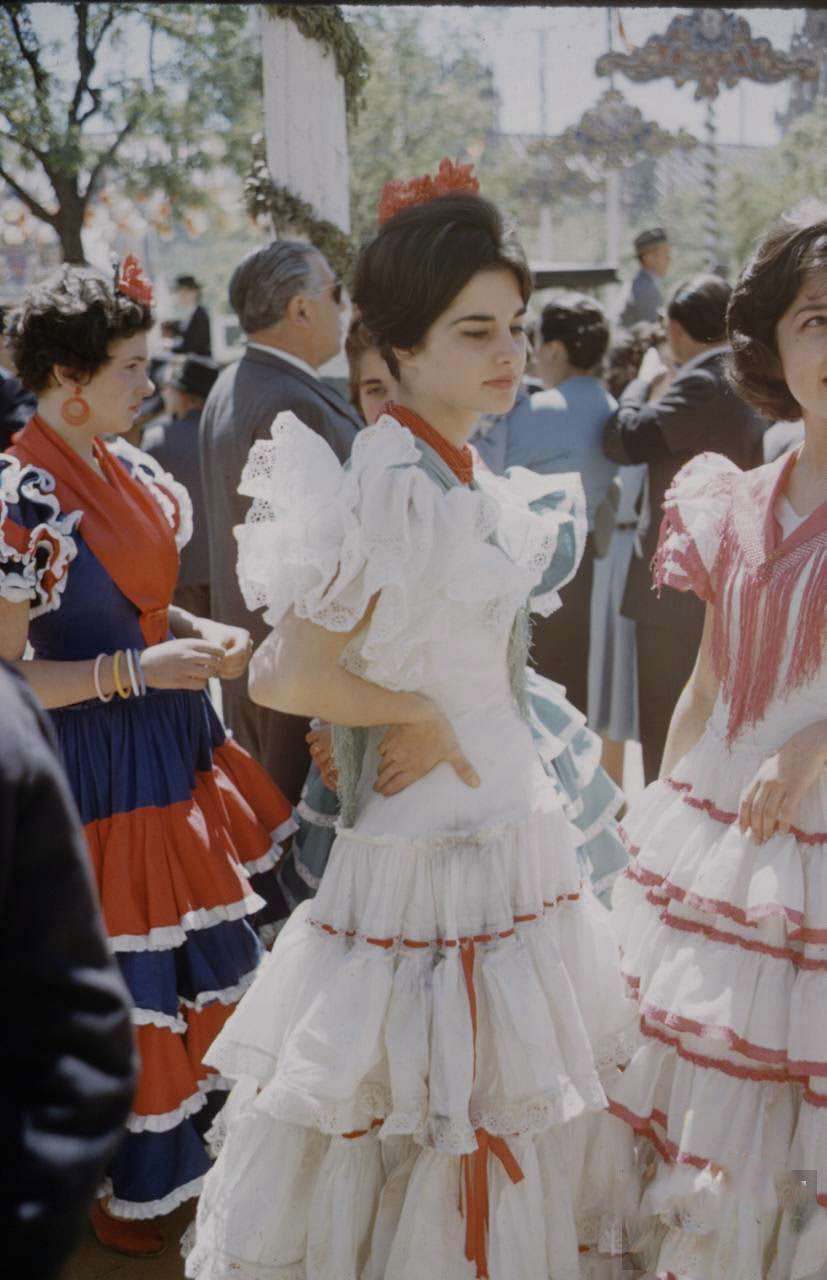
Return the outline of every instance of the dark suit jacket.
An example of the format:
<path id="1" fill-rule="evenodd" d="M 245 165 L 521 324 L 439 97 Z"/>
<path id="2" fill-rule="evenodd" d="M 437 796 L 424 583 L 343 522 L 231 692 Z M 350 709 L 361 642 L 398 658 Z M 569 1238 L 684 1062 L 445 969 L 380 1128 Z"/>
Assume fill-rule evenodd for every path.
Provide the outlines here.
<path id="1" fill-rule="evenodd" d="M 199 304 L 195 308 L 181 337 L 173 343 L 172 350 L 176 352 L 195 354 L 210 357 L 212 353 L 210 324 L 209 315 L 205 308 Z"/>
<path id="2" fill-rule="evenodd" d="M 6 370 L 0 367 L 0 451 L 10 448 L 12 435 L 24 426 L 37 409 L 37 399 L 33 393 L 25 389 L 20 381 Z"/>
<path id="3" fill-rule="evenodd" d="M 364 424 L 353 409 L 334 389 L 273 353 L 250 348 L 239 362 L 222 371 L 211 391 L 201 416 L 200 445 L 209 546 L 211 617 L 248 628 L 258 645 L 270 631 L 259 612 L 250 613 L 244 603 L 236 576 L 237 548 L 233 526 L 243 523 L 250 501 L 236 492 L 253 441 L 268 437 L 276 413 L 291 409 L 304 424 L 324 437 L 342 463 L 348 458 L 357 430 Z M 296 803 L 311 760 L 304 738 L 307 721 L 257 707 L 246 698 L 246 680 L 223 683 L 225 718 L 241 744 L 257 757 L 292 802 Z"/>
<path id="4" fill-rule="evenodd" d="M 640 623 L 674 625 L 681 610 L 693 604 L 680 604 L 674 591 L 660 601 L 651 586 L 651 561 L 657 547 L 663 499 L 678 470 L 695 455 L 706 450 L 724 454 L 744 470 L 762 463 L 762 438 L 766 423 L 731 388 L 724 374 L 725 353 L 712 352 L 679 373 L 660 401 L 646 403 L 647 384 L 635 379 L 622 394 L 618 409 L 608 424 L 604 436 L 604 451 L 610 459 L 621 464 L 648 463 L 651 519 L 644 542 L 642 558 L 633 557 L 622 604 L 622 613 Z"/>
<path id="5" fill-rule="evenodd" d="M 137 1063 L 134 1055 L 129 998 L 105 938 L 88 863 L 88 849 L 73 800 L 59 764 L 52 729 L 28 686 L 13 669 L 0 661 L 0 960 L 6 979 L 0 1038 L 0 1234 L 6 1273 L 20 1280 L 46 1280 L 55 1275 L 81 1232 L 87 1207 L 120 1137 L 132 1098 Z"/>

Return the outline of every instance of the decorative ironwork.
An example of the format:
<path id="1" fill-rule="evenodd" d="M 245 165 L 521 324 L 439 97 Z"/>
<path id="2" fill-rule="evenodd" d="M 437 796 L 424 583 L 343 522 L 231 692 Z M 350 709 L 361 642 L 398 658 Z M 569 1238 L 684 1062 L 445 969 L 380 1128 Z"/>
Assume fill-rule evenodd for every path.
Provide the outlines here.
<path id="1" fill-rule="evenodd" d="M 705 214 L 704 220 L 708 268 L 713 269 L 718 259 L 717 192 L 718 183 L 716 127 L 714 103 L 722 86 L 733 89 L 743 77 L 768 85 L 793 77 L 806 80 L 818 79 L 819 67 L 817 58 L 805 53 L 788 54 L 773 47 L 768 39 L 753 37 L 749 23 L 740 15 L 718 8 L 698 8 L 674 18 L 663 35 L 651 35 L 644 44 L 624 54 L 611 49 L 596 60 L 595 68 L 598 75 L 611 76 L 618 70 L 637 83 L 670 77 L 678 88 L 690 83 L 695 83 L 695 99 L 707 103 L 706 150 L 704 168 Z"/>
<path id="2" fill-rule="evenodd" d="M 697 146 L 697 140 L 682 128 L 675 134 L 663 129 L 657 122 L 646 120 L 639 109 L 629 102 L 619 90 L 610 88 L 603 94 L 595 105 L 584 112 L 579 121 L 568 128 L 554 140 L 555 150 L 563 157 L 580 156 L 604 169 L 621 168 L 646 156 L 657 157 L 677 148 L 688 150 Z"/>
<path id="3" fill-rule="evenodd" d="M 737 14 L 716 8 L 698 8 L 687 14 L 674 17 L 664 35 L 653 35 L 641 46 L 628 53 L 609 51 L 596 60 L 597 75 L 607 76 L 618 70 L 638 83 L 669 76 L 678 87 L 695 82 L 695 99 L 716 99 L 722 85 L 731 89 L 744 77 L 766 84 L 777 83 L 792 76 L 807 80 L 818 79 L 818 60 L 808 53 L 788 54 L 773 47 L 767 38 L 753 38 L 748 21 Z"/>

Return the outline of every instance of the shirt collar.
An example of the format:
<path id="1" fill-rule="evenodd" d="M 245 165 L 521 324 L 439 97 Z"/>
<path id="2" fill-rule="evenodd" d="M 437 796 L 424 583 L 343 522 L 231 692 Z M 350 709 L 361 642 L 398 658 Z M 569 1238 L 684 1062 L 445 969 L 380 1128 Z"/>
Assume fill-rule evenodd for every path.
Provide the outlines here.
<path id="1" fill-rule="evenodd" d="M 247 341 L 247 349 L 255 349 L 274 354 L 281 359 L 291 364 L 305 372 L 317 380 L 320 380 L 318 372 L 300 357 L 274 346 L 257 342 Z"/>
<path id="2" fill-rule="evenodd" d="M 728 353 L 731 349 L 729 344 L 725 343 L 720 345 L 708 348 L 692 357 L 679 367 L 678 373 L 682 374 L 686 371 L 695 367 L 708 359 L 712 356 Z"/>

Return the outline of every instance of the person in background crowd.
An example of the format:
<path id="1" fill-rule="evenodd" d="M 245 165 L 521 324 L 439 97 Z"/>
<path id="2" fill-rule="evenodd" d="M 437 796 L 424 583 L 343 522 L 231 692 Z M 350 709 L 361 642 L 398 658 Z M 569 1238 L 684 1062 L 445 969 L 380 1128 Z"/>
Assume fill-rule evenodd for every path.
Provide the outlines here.
<path id="1" fill-rule="evenodd" d="M 312 760 L 297 808 L 299 826 L 291 845 L 292 859 L 285 866 L 279 882 L 293 907 L 317 888 L 335 835 L 335 823 L 339 813 L 335 768 L 332 756 L 331 726 L 314 718 L 306 738 Z M 350 401 L 368 427 L 375 423 L 383 407 L 397 396 L 398 386 L 374 340 L 357 313 L 353 315 L 345 343 Z"/>
<path id="2" fill-rule="evenodd" d="M 244 357 L 221 371 L 202 413 L 200 437 L 201 463 L 207 514 L 212 610 L 215 617 L 250 629 L 257 643 L 268 634 L 263 620 L 245 607 L 236 575 L 237 547 L 232 528 L 242 523 L 250 501 L 237 493 L 242 468 L 254 440 L 268 438 L 277 412 L 291 409 L 327 442 L 341 462 L 346 460 L 363 419 L 341 396 L 318 376 L 317 369 L 337 354 L 342 345 L 343 288 L 322 255 L 312 245 L 297 241 L 276 241 L 247 255 L 233 273 L 229 288 L 230 302 L 248 339 Z M 222 684 L 223 712 L 238 741 L 264 766 L 293 804 L 297 802 L 311 761 L 305 741 L 310 721 L 255 705 L 238 682 Z"/>
<path id="3" fill-rule="evenodd" d="M 53 1280 L 79 1236 L 92 1196 L 123 1133 L 136 1082 L 130 1000 L 106 941 L 91 877 L 83 831 L 58 758 L 53 731 L 26 682 L 7 663 L 0 661 L 0 954 L 7 978 L 0 1044 L 3 1107 L 0 1122 L 0 1229 L 6 1273 L 18 1280 Z"/>
<path id="4" fill-rule="evenodd" d="M 622 614 L 634 620 L 636 629 L 639 720 L 646 782 L 657 778 L 666 735 L 675 704 L 692 671 L 703 623 L 703 605 L 689 594 L 669 591 L 660 596 L 651 589 L 648 569 L 657 548 L 660 510 L 666 493 L 680 467 L 696 454 L 710 450 L 722 453 L 744 469 L 761 463 L 761 443 L 765 425 L 752 407 L 732 390 L 724 370 L 729 348 L 726 336 L 726 310 L 732 287 L 715 275 L 700 275 L 674 289 L 667 308 L 667 338 L 677 366 L 676 374 L 656 374 L 656 384 L 639 377 L 624 392 L 618 409 L 605 428 L 604 449 L 609 460 L 624 465 L 648 463 L 648 493 L 644 490 L 639 533 L 641 554 L 632 558 L 622 603 Z"/>
<path id="5" fill-rule="evenodd" d="M 183 314 L 182 331 L 179 337 L 173 338 L 170 349 L 177 353 L 189 353 L 212 357 L 211 333 L 209 315 L 201 303 L 201 285 L 192 275 L 184 274 L 176 277 L 174 287 L 178 304 Z"/>
<path id="6" fill-rule="evenodd" d="M 205 402 L 219 373 L 219 365 L 208 357 L 190 355 L 168 368 L 163 393 L 169 417 L 148 427 L 143 435 L 142 448 L 188 490 L 193 508 L 193 532 L 191 540 L 182 551 L 179 575 L 172 604 L 199 617 L 211 617 L 209 578 L 209 556 L 199 449 L 199 424 Z"/>
<path id="7" fill-rule="evenodd" d="M 623 787 L 624 742 L 639 740 L 637 697 L 637 677 L 634 623 L 619 612 L 634 547 L 637 524 L 636 508 L 647 469 L 642 465 L 619 468 L 609 493 L 595 515 L 596 556 L 591 598 L 588 691 L 588 717 L 590 726 L 602 735 L 602 766 L 617 785 Z M 618 398 L 636 375 L 647 350 L 665 340 L 665 326 L 639 321 L 631 330 L 618 332 L 606 358 L 605 384 L 613 397 Z M 605 536 L 601 537 L 601 528 L 605 523 Z"/>
<path id="8" fill-rule="evenodd" d="M 670 261 L 670 249 L 666 233 L 663 228 L 657 227 L 640 232 L 634 239 L 634 249 L 639 261 L 639 269 L 629 286 L 625 301 L 622 306 L 618 319 L 619 324 L 628 328 L 640 321 L 655 322 L 663 304 L 663 296 L 659 282 L 666 274 Z"/>
<path id="9" fill-rule="evenodd" d="M 581 565 L 573 580 L 561 590 L 562 609 L 534 625 L 531 657 L 538 672 L 565 685 L 567 698 L 585 715 L 588 701 L 589 622 L 594 558 L 593 528 L 596 511 L 607 494 L 616 469 L 603 454 L 602 438 L 605 425 L 617 407 L 598 376 L 609 341 L 609 324 L 599 303 L 587 296 L 563 295 L 545 306 L 541 315 L 537 366 L 546 388 L 517 405 L 509 418 L 505 467 L 520 466 L 545 474 L 577 472 L 582 480 L 586 496 L 589 533 Z"/>
<path id="10" fill-rule="evenodd" d="M 348 363 L 348 383 L 350 403 L 369 427 L 375 423 L 383 406 L 396 395 L 397 383 L 380 353 L 375 342 L 357 314 L 353 316 L 345 343 L 345 352 Z"/>
<path id="11" fill-rule="evenodd" d="M 7 448 L 15 432 L 25 425 L 36 409 L 37 405 L 36 397 L 24 387 L 17 376 L 11 355 L 5 337 L 5 320 L 8 308 L 0 304 L 0 450 Z"/>
<path id="12" fill-rule="evenodd" d="M 180 555 L 191 531 L 191 505 L 186 490 L 149 457 L 122 440 L 147 390 L 147 335 L 152 325 L 152 289 L 131 256 L 111 276 L 69 265 L 30 290 L 10 323 L 10 339 L 22 381 L 38 394 L 38 409 L 0 462 L 0 655 L 14 664 L 50 712 L 68 779 L 82 818 L 110 943 L 135 1004 L 134 1021 L 142 1072 L 126 1135 L 109 1168 L 109 1184 L 92 1206 L 91 1222 L 101 1244 L 129 1255 L 150 1256 L 165 1248 L 159 1218 L 197 1194 L 210 1160 L 204 1134 L 225 1096 L 225 1083 L 203 1066 L 203 1054 L 246 986 L 286 911 L 277 875 L 294 822 L 290 806 L 261 768 L 225 733 L 205 690 L 210 676 L 237 677 L 245 672 L 251 648 L 248 632 L 196 616 L 172 605 Z M 41 893 L 51 898 L 55 886 L 44 874 Z M 21 660 L 28 641 L 32 660 Z"/>

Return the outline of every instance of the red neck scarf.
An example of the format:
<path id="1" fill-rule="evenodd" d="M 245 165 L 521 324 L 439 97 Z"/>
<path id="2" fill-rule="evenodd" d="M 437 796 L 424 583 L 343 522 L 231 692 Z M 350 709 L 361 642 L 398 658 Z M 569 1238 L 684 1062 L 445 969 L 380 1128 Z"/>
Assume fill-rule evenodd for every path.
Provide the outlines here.
<path id="1" fill-rule="evenodd" d="M 798 455 L 794 452 L 772 465 L 746 474 L 736 488 L 726 518 L 714 572 L 717 585 L 712 648 L 714 665 L 730 703 L 728 737 L 731 742 L 743 725 L 760 721 L 775 693 L 786 695 L 815 677 L 823 658 L 827 636 L 827 500 L 785 538 L 773 510 Z M 776 689 L 787 639 L 792 629 L 795 639 L 782 690 Z M 743 570 L 737 590 L 739 598 L 737 643 L 732 635 L 736 572 Z M 789 617 L 795 589 L 803 578 L 807 580 L 796 617 Z"/>
<path id="2" fill-rule="evenodd" d="M 139 609 L 141 629 L 147 645 L 158 644 L 168 637 L 168 609 L 177 579 L 179 563 L 174 534 L 153 496 L 96 437 L 92 445 L 101 476 L 90 466 L 36 413 L 16 438 L 10 453 L 21 461 L 43 468 L 54 477 L 56 495 L 64 513 L 82 510 L 81 529 L 85 542 L 121 591 Z"/>
<path id="3" fill-rule="evenodd" d="M 448 466 L 462 484 L 469 485 L 473 479 L 473 454 L 468 444 L 458 447 L 453 445 L 423 419 L 413 411 L 394 402 L 388 402 L 383 408 L 382 412 L 387 412 L 437 453 Z"/>

